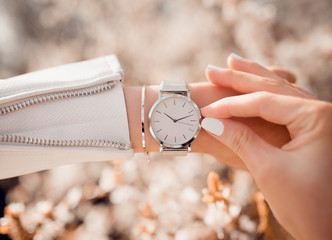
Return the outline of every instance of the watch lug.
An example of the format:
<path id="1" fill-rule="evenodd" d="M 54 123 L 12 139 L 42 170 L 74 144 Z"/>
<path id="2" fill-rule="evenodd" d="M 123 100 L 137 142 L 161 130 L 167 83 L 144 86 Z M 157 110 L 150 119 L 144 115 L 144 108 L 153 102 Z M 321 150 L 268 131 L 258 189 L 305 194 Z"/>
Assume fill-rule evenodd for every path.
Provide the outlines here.
<path id="1" fill-rule="evenodd" d="M 164 148 L 163 150 L 163 145 L 161 143 L 159 146 L 159 151 L 162 152 L 163 152 Z"/>
<path id="2" fill-rule="evenodd" d="M 190 99 L 190 90 L 188 88 L 187 93 L 187 98 Z"/>
<path id="3" fill-rule="evenodd" d="M 187 151 L 190 152 L 191 152 L 191 143 L 190 143 L 187 145 L 188 147 Z"/>

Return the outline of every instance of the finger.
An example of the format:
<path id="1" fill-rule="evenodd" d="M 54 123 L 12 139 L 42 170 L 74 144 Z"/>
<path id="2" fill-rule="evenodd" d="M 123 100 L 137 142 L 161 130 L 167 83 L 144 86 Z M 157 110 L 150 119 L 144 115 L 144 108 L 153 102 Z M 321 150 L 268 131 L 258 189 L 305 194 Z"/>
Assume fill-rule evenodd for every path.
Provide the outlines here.
<path id="1" fill-rule="evenodd" d="M 263 77 L 270 78 L 278 80 L 283 81 L 283 78 L 277 74 L 261 65 L 257 63 L 244 58 L 236 54 L 233 53 L 228 56 L 227 61 L 228 65 L 231 69 L 243 72 L 249 73 Z"/>
<path id="2" fill-rule="evenodd" d="M 287 70 L 283 68 L 272 66 L 266 68 L 263 66 L 257 63 L 243 58 L 233 53 L 231 54 L 230 54 L 227 60 L 228 64 L 228 66 L 232 69 L 257 75 L 264 77 L 280 79 L 284 79 L 291 83 L 295 83 L 296 82 L 296 78 L 294 74 Z"/>
<path id="3" fill-rule="evenodd" d="M 211 135 L 234 151 L 244 162 L 251 173 L 256 176 L 269 173 L 268 169 L 273 169 L 273 165 L 278 164 L 273 160 L 283 153 L 279 149 L 267 143 L 250 129 L 246 126 L 233 120 L 229 119 L 204 118 L 202 122 L 202 128 L 204 129 Z"/>
<path id="4" fill-rule="evenodd" d="M 280 77 L 287 80 L 288 82 L 292 83 L 296 83 L 296 76 L 290 71 L 286 69 L 275 66 L 270 66 L 266 68 L 268 69 L 276 74 Z"/>
<path id="5" fill-rule="evenodd" d="M 212 83 L 217 85 L 231 88 L 241 93 L 250 93 L 260 91 L 265 91 L 285 95 L 301 97 L 308 98 L 314 98 L 311 94 L 284 79 L 278 78 L 278 79 L 263 77 L 249 73 L 230 69 L 219 68 L 209 65 L 206 71 L 206 76 L 208 80 Z"/>
<path id="6" fill-rule="evenodd" d="M 270 122 L 283 125 L 289 125 L 296 122 L 297 116 L 301 113 L 306 112 L 310 114 L 310 109 L 305 108 L 304 99 L 293 97 L 274 94 L 267 92 L 256 92 L 254 93 L 225 98 L 211 104 L 201 109 L 201 113 L 203 117 L 221 118 L 238 117 L 260 117 Z"/>

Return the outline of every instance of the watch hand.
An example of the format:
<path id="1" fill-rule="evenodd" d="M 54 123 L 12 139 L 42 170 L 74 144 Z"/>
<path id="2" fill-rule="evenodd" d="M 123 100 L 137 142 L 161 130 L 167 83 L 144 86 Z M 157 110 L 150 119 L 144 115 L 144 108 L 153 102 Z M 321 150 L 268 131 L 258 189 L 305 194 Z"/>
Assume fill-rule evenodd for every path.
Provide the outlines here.
<path id="1" fill-rule="evenodd" d="M 193 114 L 186 116 L 179 119 L 174 120 L 174 122 L 176 122 L 182 120 L 191 116 L 193 116 Z"/>
<path id="2" fill-rule="evenodd" d="M 164 114 L 168 117 L 174 122 L 175 122 L 177 121 L 164 112 Z"/>
<path id="3" fill-rule="evenodd" d="M 195 125 L 187 123 L 181 122 L 177 122 L 179 123 L 191 126 L 193 126 Z"/>

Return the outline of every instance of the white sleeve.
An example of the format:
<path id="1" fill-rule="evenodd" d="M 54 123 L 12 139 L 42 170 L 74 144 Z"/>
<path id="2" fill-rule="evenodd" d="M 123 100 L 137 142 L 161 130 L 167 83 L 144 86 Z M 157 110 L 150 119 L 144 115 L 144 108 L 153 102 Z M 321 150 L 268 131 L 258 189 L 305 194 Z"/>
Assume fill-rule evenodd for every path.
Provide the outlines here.
<path id="1" fill-rule="evenodd" d="M 87 161 L 101 161 L 119 159 L 128 159 L 132 157 L 133 151 L 131 147 L 125 100 L 122 87 L 123 72 L 115 54 L 105 57 L 56 67 L 27 74 L 0 81 L 0 178 L 6 178 L 47 169 L 66 164 Z"/>

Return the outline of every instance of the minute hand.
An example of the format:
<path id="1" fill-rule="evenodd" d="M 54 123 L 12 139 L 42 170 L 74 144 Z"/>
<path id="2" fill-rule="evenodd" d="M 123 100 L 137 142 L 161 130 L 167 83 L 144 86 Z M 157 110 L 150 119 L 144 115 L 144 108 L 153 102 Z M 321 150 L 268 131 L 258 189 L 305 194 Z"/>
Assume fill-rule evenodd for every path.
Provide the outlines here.
<path id="1" fill-rule="evenodd" d="M 193 114 L 187 116 L 174 120 L 174 122 L 176 122 L 182 120 L 191 116 L 193 116 Z"/>

